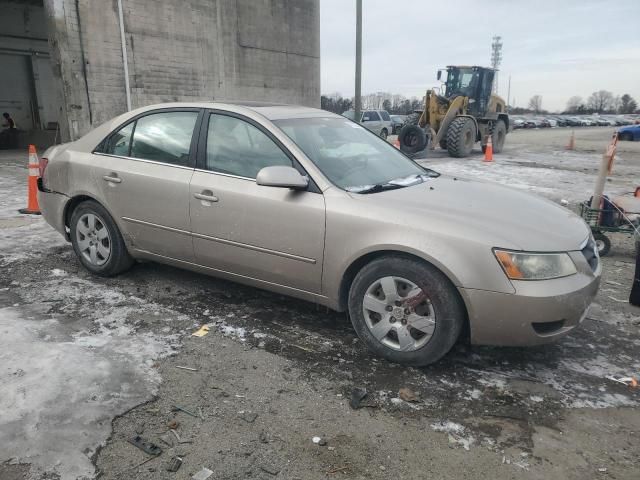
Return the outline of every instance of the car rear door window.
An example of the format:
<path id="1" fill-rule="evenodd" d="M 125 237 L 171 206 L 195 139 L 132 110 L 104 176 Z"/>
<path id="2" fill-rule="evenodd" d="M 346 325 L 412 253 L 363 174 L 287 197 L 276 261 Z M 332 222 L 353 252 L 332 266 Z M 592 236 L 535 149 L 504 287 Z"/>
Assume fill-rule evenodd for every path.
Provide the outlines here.
<path id="1" fill-rule="evenodd" d="M 270 166 L 292 166 L 292 161 L 272 139 L 255 126 L 241 119 L 227 115 L 211 114 L 208 126 L 205 168 L 210 171 L 254 179 L 262 168 Z"/>
<path id="2" fill-rule="evenodd" d="M 133 131 L 134 123 L 130 123 L 111 135 L 102 152 L 103 153 L 120 156 L 129 156 L 129 151 L 131 139 Z"/>
<path id="3" fill-rule="evenodd" d="M 138 119 L 136 123 L 131 144 L 131 157 L 185 166 L 189 165 L 189 156 L 192 137 L 198 113 L 190 110 L 189 112 L 164 112 L 147 115 Z"/>

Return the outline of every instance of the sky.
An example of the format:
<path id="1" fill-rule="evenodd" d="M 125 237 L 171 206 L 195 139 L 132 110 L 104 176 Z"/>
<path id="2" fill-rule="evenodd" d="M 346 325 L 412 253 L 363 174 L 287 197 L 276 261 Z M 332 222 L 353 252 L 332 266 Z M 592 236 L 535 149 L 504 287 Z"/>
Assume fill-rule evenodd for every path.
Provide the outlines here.
<path id="1" fill-rule="evenodd" d="M 511 77 L 511 105 L 525 107 L 532 95 L 542 95 L 542 109 L 561 112 L 571 96 L 578 95 L 586 99 L 594 91 L 604 89 L 619 95 L 628 93 L 640 103 L 640 0 L 596 1 L 591 0 L 363 0 L 363 59 L 362 94 L 381 91 L 421 97 L 427 89 L 437 85 L 436 70 L 450 64 L 490 66 L 492 36 L 501 35 L 503 43 L 503 58 L 498 79 L 499 94 L 507 99 L 509 75 Z M 354 94 L 355 58 L 355 0 L 320 0 L 321 16 L 321 88 L 323 95 L 337 92 L 349 97 Z"/>

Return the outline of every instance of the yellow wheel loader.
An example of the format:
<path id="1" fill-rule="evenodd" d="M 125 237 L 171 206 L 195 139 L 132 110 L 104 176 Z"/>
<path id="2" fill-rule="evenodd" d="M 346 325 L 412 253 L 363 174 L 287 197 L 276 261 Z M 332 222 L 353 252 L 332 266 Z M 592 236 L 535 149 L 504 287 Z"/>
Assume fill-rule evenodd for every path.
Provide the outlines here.
<path id="1" fill-rule="evenodd" d="M 444 94 L 442 95 L 433 90 L 427 90 L 423 109 L 410 115 L 400 131 L 399 138 L 401 150 L 410 155 L 416 154 L 429 146 L 433 148 L 437 145 L 447 150 L 450 156 L 461 158 L 470 154 L 476 142 L 480 141 L 483 152 L 488 141 L 488 137 L 492 136 L 493 152 L 499 153 L 503 147 L 509 124 L 505 101 L 500 97 L 491 93 L 495 74 L 493 69 L 476 66 L 448 66 Z M 442 71 L 438 71 L 437 79 L 441 79 Z"/>

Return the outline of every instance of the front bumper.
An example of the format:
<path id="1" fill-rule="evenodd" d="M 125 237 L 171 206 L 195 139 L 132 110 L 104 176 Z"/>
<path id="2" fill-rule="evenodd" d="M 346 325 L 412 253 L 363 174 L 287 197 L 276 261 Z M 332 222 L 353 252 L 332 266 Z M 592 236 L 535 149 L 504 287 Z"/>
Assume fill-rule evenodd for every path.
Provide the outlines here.
<path id="1" fill-rule="evenodd" d="M 570 253 L 579 273 L 563 278 L 540 281 L 512 281 L 516 293 L 510 294 L 479 290 L 459 288 L 460 292 L 466 303 L 469 316 L 471 343 L 482 345 L 517 346 L 530 346 L 548 343 L 568 333 L 580 324 L 587 314 L 589 306 L 597 294 L 601 273 L 600 261 L 594 271 L 583 254 L 579 251 Z"/>
<path id="2" fill-rule="evenodd" d="M 69 199 L 66 195 L 48 190 L 42 187 L 42 179 L 38 179 L 38 202 L 42 215 L 47 223 L 64 236 L 67 237 L 64 221 L 64 210 Z"/>

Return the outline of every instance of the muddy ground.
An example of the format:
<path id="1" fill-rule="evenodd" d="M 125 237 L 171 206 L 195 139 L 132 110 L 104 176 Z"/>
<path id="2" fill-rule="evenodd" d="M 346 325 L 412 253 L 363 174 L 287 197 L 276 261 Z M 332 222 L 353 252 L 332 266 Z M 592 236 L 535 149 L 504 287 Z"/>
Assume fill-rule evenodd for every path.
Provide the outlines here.
<path id="1" fill-rule="evenodd" d="M 212 479 L 438 478 L 559 479 L 612 478 L 637 480 L 640 469 L 640 394 L 605 378 L 609 375 L 640 375 L 640 310 L 627 304 L 634 266 L 632 239 L 613 234 L 613 252 L 604 258 L 603 283 L 593 308 L 581 328 L 552 346 L 521 349 L 473 347 L 461 343 L 438 364 L 423 369 L 405 368 L 371 356 L 354 334 L 347 318 L 319 307 L 266 292 L 156 264 L 140 264 L 126 274 L 114 279 L 93 278 L 80 267 L 69 245 L 38 218 L 19 216 L 14 210 L 23 204 L 26 156 L 21 152 L 0 153 L 0 343 L 0 479 L 102 478 L 107 479 L 188 479 L 204 467 L 213 471 Z M 435 150 L 420 162 L 444 172 L 500 181 L 572 204 L 589 196 L 599 159 L 611 132 L 605 129 L 576 129 L 577 151 L 564 152 L 568 129 L 515 132 L 493 165 L 482 164 L 479 153 L 470 160 L 452 160 Z M 608 191 L 620 194 L 639 182 L 640 144 L 623 144 Z M 137 434 L 163 448 L 161 456 L 152 458 L 126 441 Z M 355 387 L 368 390 L 361 409 L 353 410 L 348 401 Z M 170 458 L 182 457 L 182 467 L 175 473 L 166 471 Z M 399 397 L 400 388 L 409 388 L 416 396 L 408 402 Z M 206 323 L 210 333 L 200 338 L 190 334 Z"/>

